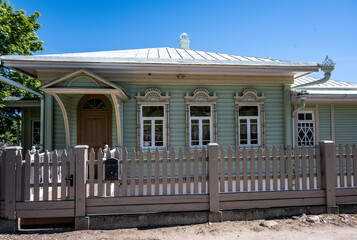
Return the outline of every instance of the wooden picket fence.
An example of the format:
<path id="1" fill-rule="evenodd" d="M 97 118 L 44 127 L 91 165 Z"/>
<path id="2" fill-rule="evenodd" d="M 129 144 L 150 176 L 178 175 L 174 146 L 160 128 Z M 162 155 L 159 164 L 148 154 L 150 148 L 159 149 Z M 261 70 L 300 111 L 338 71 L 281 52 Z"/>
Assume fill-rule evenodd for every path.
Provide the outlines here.
<path id="1" fill-rule="evenodd" d="M 182 148 L 174 149 L 129 151 L 125 148 L 118 148 L 94 151 L 86 146 L 78 146 L 73 149 L 41 153 L 28 151 L 23 159 L 20 147 L 7 148 L 2 154 L 0 160 L 0 200 L 1 218 L 10 219 L 36 217 L 68 217 L 87 216 L 93 214 L 112 214 L 187 211 L 209 211 L 213 212 L 221 210 L 278 207 L 290 207 L 321 205 L 329 206 L 357 202 L 357 147 L 348 145 L 335 148 L 334 143 L 321 143 L 314 148 L 288 148 L 284 150 L 283 146 L 268 148 L 224 148 L 214 144 L 202 149 L 184 152 Z M 110 157 L 118 160 L 118 178 L 114 180 L 107 180 L 106 161 Z"/>

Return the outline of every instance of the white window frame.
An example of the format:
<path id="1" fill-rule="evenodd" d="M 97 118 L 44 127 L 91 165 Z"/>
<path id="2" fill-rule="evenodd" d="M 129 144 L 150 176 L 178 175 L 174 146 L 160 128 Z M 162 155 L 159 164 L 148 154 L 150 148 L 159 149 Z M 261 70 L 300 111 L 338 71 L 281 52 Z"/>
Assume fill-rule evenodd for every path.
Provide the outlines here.
<path id="1" fill-rule="evenodd" d="M 313 148 L 316 144 L 317 132 L 316 124 L 316 120 L 315 111 L 311 110 L 306 110 L 302 111 L 299 111 L 296 115 L 296 142 L 299 148 L 300 147 L 304 146 L 307 147 L 310 145 L 299 145 L 299 135 L 298 137 L 299 131 L 299 123 L 313 123 L 313 136 L 314 140 L 312 146 Z M 313 114 L 312 115 L 312 120 L 299 120 L 299 119 L 298 115 L 302 113 L 304 114 L 309 113 Z"/>
<path id="2" fill-rule="evenodd" d="M 39 145 L 35 144 L 34 141 L 34 128 L 35 122 L 39 122 L 40 123 L 40 120 L 32 120 L 31 127 L 31 146 L 36 146 L 34 147 L 39 148 Z M 41 124 L 40 124 L 40 128 L 39 128 L 41 132 Z M 40 135 L 40 132 L 39 133 Z"/>
<path id="3" fill-rule="evenodd" d="M 202 137 L 203 135 L 203 131 L 202 120 L 210 120 L 210 142 L 212 142 L 213 136 L 213 108 L 212 104 L 190 104 L 189 107 L 189 142 L 190 148 L 192 148 L 196 147 L 201 148 L 204 146 Z M 208 117 L 191 116 L 191 106 L 209 106 L 210 108 L 210 116 Z M 192 120 L 199 120 L 199 145 L 192 145 L 192 130 L 191 132 L 192 124 Z"/>
<path id="4" fill-rule="evenodd" d="M 242 104 L 238 106 L 240 107 L 249 106 L 258 107 L 258 116 L 239 116 L 239 112 L 238 113 L 238 140 L 239 146 L 252 146 L 256 147 L 261 145 L 261 129 L 260 120 L 261 116 L 260 111 L 260 106 L 258 105 L 254 105 Z M 252 119 L 256 119 L 257 121 L 258 139 L 258 143 L 256 144 L 251 144 L 250 124 L 250 120 L 252 120 Z M 247 144 L 240 144 L 241 141 L 240 136 L 240 120 L 242 119 L 246 119 L 247 121 Z M 239 111 L 239 107 L 238 110 Z"/>
<path id="5" fill-rule="evenodd" d="M 140 136 L 141 148 L 146 149 L 150 148 L 154 148 L 159 147 L 157 148 L 162 148 L 166 147 L 166 127 L 167 129 L 166 120 L 166 106 L 163 104 L 146 104 L 140 106 L 140 112 L 141 118 L 140 127 L 141 131 Z M 160 117 L 145 117 L 141 114 L 143 114 L 142 108 L 143 109 L 144 106 L 163 106 L 164 116 Z M 155 143 L 155 120 L 162 120 L 163 122 L 163 146 L 156 146 Z M 143 138 L 144 134 L 144 120 L 150 120 L 151 122 L 151 139 L 152 145 L 150 146 L 144 146 L 144 142 Z"/>

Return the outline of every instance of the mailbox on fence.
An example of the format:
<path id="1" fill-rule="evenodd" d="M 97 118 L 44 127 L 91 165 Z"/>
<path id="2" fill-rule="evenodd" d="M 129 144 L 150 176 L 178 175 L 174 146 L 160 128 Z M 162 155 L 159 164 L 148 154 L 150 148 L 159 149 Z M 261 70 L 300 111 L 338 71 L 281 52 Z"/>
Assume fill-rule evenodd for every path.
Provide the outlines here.
<path id="1" fill-rule="evenodd" d="M 104 161 L 105 169 L 105 180 L 118 180 L 119 176 L 119 163 L 118 159 L 114 158 L 110 158 Z"/>

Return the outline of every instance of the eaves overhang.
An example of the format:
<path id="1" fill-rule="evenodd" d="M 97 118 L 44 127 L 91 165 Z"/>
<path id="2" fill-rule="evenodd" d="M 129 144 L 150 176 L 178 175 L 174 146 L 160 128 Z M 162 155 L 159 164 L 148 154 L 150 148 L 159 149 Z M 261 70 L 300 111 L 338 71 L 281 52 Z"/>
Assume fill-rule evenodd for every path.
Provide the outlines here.
<path id="1" fill-rule="evenodd" d="M 101 62 L 100 60 L 84 62 L 80 61 L 46 61 L 24 60 L 18 60 L 3 58 L 2 61 L 6 67 L 24 73 L 33 77 L 37 77 L 37 72 L 43 70 L 72 70 L 84 68 L 93 71 L 104 71 L 114 73 L 131 74 L 146 73 L 169 74 L 177 74 L 181 73 L 188 74 L 204 74 L 231 75 L 283 75 L 292 76 L 296 78 L 320 71 L 317 63 L 302 63 L 296 64 L 278 63 L 261 65 L 261 64 L 257 65 L 251 62 L 244 64 L 224 63 L 218 63 L 220 61 L 195 64 L 194 63 L 176 62 L 164 63 L 158 62 L 152 63 L 154 62 L 133 63 L 127 62 Z"/>

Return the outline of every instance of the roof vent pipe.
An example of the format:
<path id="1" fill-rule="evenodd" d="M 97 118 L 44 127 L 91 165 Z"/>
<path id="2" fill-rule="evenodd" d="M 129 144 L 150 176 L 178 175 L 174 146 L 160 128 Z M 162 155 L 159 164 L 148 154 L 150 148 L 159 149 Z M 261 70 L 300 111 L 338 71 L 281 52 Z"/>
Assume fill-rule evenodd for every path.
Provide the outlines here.
<path id="1" fill-rule="evenodd" d="M 331 75 L 331 73 L 334 69 L 336 64 L 332 59 L 330 59 L 327 55 L 325 59 L 322 63 L 318 65 L 324 73 L 324 77 L 323 78 L 316 81 L 311 82 L 293 87 L 290 89 L 293 90 L 297 88 L 303 88 L 309 86 L 320 84 L 322 84 L 326 82 L 330 79 Z"/>
<path id="2" fill-rule="evenodd" d="M 179 42 L 180 44 L 180 48 L 183 49 L 189 49 L 190 38 L 189 38 L 188 34 L 184 32 L 184 34 L 183 32 L 180 36 Z"/>

